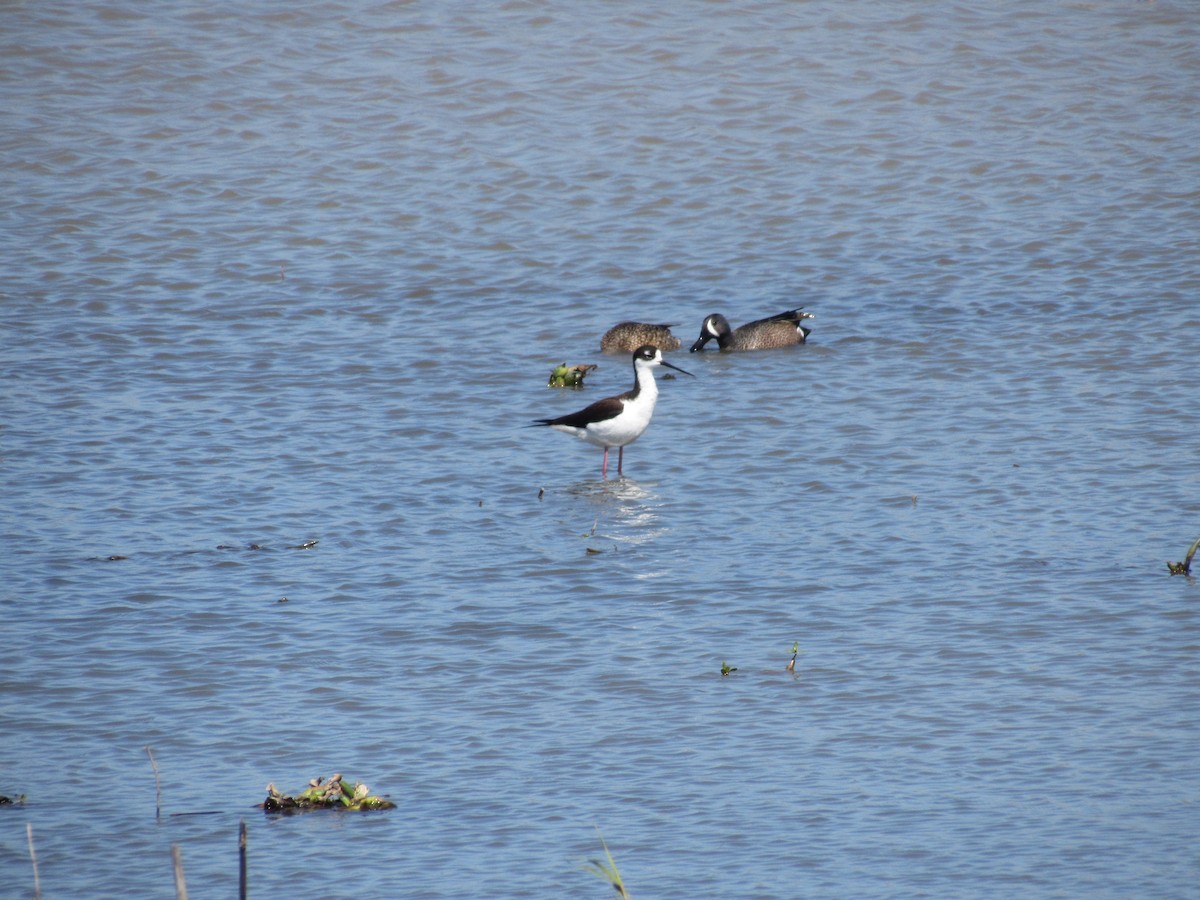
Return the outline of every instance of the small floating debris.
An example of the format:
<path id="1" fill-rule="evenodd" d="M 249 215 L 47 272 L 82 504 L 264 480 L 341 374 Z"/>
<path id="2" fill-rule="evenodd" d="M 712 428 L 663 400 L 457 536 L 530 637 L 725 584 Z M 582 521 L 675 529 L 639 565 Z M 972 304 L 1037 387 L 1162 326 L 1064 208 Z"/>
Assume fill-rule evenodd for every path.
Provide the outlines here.
<path id="1" fill-rule="evenodd" d="M 15 797 L 11 797 L 4 795 L 0 795 L 0 806 L 6 806 L 10 805 L 23 806 L 26 801 L 26 796 L 22 794 Z"/>
<path id="2" fill-rule="evenodd" d="M 579 364 L 571 366 L 563 363 L 552 370 L 548 383 L 548 387 L 568 387 L 575 388 L 582 387 L 587 374 L 599 366 L 592 364 Z"/>
<path id="3" fill-rule="evenodd" d="M 723 677 L 727 676 L 733 672 L 739 671 L 737 667 L 730 667 L 727 662 L 723 661 L 721 669 L 721 674 Z"/>
<path id="4" fill-rule="evenodd" d="M 798 641 L 794 641 L 791 658 L 787 666 L 786 671 L 793 672 L 798 655 L 799 648 L 798 647 Z"/>
<path id="5" fill-rule="evenodd" d="M 1190 575 L 1190 568 L 1192 560 L 1200 546 L 1200 537 L 1191 546 L 1182 562 L 1167 563 L 1170 575 Z"/>
<path id="6" fill-rule="evenodd" d="M 369 810 L 382 810 L 395 808 L 395 803 L 380 797 L 371 795 L 367 785 L 356 782 L 352 788 L 345 782 L 341 774 L 335 774 L 327 780 L 316 778 L 310 780 L 308 788 L 297 796 L 287 796 L 278 791 L 272 783 L 267 786 L 268 797 L 260 806 L 266 812 L 285 812 L 295 810 L 328 809 L 341 809 L 358 811 Z"/>
<path id="7" fill-rule="evenodd" d="M 312 539 L 314 540 L 309 540 L 297 545 L 295 545 L 290 549 L 307 550 L 313 549 L 319 543 L 319 539 Z"/>

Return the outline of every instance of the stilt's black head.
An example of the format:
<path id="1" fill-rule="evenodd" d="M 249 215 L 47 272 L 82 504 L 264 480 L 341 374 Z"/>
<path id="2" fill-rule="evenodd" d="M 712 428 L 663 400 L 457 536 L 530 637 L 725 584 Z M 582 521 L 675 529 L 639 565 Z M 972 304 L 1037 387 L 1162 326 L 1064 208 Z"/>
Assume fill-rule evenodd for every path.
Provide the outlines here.
<path id="1" fill-rule="evenodd" d="M 663 366 L 693 377 L 692 374 L 666 361 L 663 357 L 661 350 L 651 345 L 643 345 L 633 352 L 633 364 L 636 372 L 640 366 Z"/>

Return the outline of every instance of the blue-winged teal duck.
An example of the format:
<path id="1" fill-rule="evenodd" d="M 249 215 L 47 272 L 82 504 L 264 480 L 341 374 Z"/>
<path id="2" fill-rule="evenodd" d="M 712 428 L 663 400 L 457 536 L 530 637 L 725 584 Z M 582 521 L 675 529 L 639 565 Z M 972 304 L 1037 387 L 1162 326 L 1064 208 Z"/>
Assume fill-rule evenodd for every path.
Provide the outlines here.
<path id="1" fill-rule="evenodd" d="M 725 317 L 719 314 L 710 315 L 704 319 L 699 337 L 690 349 L 690 353 L 702 350 L 709 341 L 715 339 L 721 351 L 747 351 L 779 348 L 803 343 L 812 330 L 800 324 L 804 318 L 814 318 L 813 314 L 803 312 L 797 308 L 732 329 Z"/>
<path id="2" fill-rule="evenodd" d="M 629 353 L 644 345 L 654 346 L 664 351 L 678 350 L 681 346 L 681 341 L 670 332 L 672 325 L 662 324 L 650 324 L 630 321 L 621 323 L 608 330 L 601 339 L 600 348 L 604 353 Z"/>

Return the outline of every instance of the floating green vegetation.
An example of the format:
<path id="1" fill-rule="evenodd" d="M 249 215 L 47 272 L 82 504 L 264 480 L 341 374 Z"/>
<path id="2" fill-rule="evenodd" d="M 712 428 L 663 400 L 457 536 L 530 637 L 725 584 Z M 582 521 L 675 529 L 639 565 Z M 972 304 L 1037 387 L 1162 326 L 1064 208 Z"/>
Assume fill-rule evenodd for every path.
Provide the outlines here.
<path id="1" fill-rule="evenodd" d="M 598 367 L 594 364 L 579 364 L 571 366 L 562 363 L 552 370 L 548 383 L 548 387 L 568 387 L 575 388 L 582 387 L 586 376 L 590 371 Z"/>
<path id="2" fill-rule="evenodd" d="M 322 809 L 377 810 L 391 809 L 396 806 L 393 802 L 370 794 L 368 786 L 357 782 L 352 787 L 344 781 L 342 774 L 335 774 L 327 780 L 315 778 L 310 781 L 307 789 L 294 797 L 281 794 L 272 783 L 267 786 L 268 798 L 260 805 L 266 812 L 284 812 L 294 810 Z"/>
<path id="3" fill-rule="evenodd" d="M 1200 537 L 1191 546 L 1188 551 L 1185 558 L 1182 562 L 1168 562 L 1167 565 L 1171 575 L 1190 575 L 1190 567 L 1192 560 L 1200 546 Z"/>
<path id="4" fill-rule="evenodd" d="M 622 900 L 630 900 L 630 895 L 625 887 L 617 865 L 597 827 L 597 833 L 600 838 L 605 854 L 606 860 L 590 859 L 584 869 L 612 886 Z"/>
<path id="5" fill-rule="evenodd" d="M 727 662 L 723 661 L 721 668 L 721 674 L 723 677 L 728 675 L 734 672 L 738 671 L 737 667 L 730 667 Z"/>
<path id="6" fill-rule="evenodd" d="M 795 665 L 798 655 L 799 650 L 798 641 L 795 641 L 792 650 L 792 655 L 786 670 L 789 672 L 794 672 Z"/>

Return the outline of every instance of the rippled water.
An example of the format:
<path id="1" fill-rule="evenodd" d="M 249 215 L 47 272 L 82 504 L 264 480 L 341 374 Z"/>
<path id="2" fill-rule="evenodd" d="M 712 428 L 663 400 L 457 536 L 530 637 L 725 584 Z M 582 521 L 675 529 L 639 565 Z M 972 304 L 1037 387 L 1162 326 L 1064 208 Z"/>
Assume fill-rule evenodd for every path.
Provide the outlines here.
<path id="1" fill-rule="evenodd" d="M 27 794 L 27 806 L 0 811 L 0 883 L 17 896 L 33 892 L 25 825 L 32 824 L 45 897 L 171 896 L 170 844 L 180 845 L 191 897 L 229 897 L 237 890 L 237 820 L 248 819 L 250 892 L 308 897 L 605 896 L 610 889 L 581 870 L 606 837 L 634 897 L 1197 896 L 1200 811 L 1200 588 L 1165 571 L 1200 533 L 1200 430 L 1196 426 L 1200 19 L 1191 3 L 776 3 L 568 6 L 516 1 L 500 4 L 21 4 L 5 12 L 0 61 L 0 303 L 4 665 L 0 679 L 0 794 Z M 620 319 L 675 322 L 686 346 L 710 311 L 740 322 L 802 304 L 817 315 L 807 346 L 751 355 L 673 354 L 696 378 L 665 379 L 651 430 L 626 452 L 624 480 L 600 481 L 600 450 L 524 425 L 629 387 L 629 361 L 597 353 L 599 334 Z M 264 819 L 254 807 L 269 780 L 288 791 L 338 770 L 399 802 L 397 813 Z M 583 392 L 546 390 L 549 369 L 559 361 L 600 363 Z M 163 820 L 156 822 L 149 745 L 162 771 Z"/>

